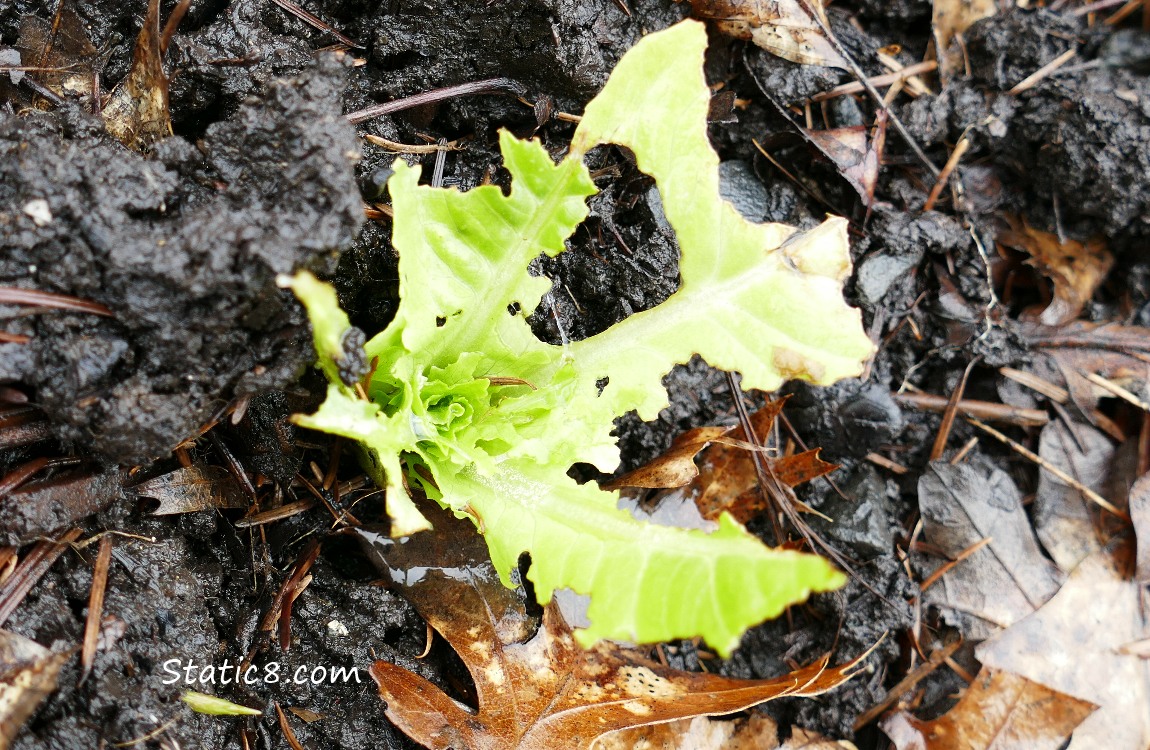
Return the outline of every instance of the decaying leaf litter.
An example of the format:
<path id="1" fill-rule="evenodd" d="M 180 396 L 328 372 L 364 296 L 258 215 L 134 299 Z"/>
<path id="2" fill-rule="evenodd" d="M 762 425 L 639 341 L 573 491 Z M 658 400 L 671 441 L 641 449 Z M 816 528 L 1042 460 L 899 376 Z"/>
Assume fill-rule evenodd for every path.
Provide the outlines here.
<path id="1" fill-rule="evenodd" d="M 1009 542 L 1000 535 L 959 536 L 966 548 L 945 547 L 915 517 L 940 419 L 891 396 L 920 389 L 947 402 L 971 358 L 981 356 L 959 398 L 941 460 L 1009 476 L 1044 557 L 1018 557 L 1073 577 L 1083 557 L 1120 548 L 1144 523 L 1144 499 L 1124 492 L 1141 472 L 1145 276 L 1136 249 L 1145 236 L 1146 148 L 1138 130 L 1145 87 L 1136 18 L 1107 24 L 1111 7 L 1085 13 L 1071 3 L 956 24 L 943 82 L 889 73 L 877 49 L 906 68 L 924 59 L 929 21 L 949 9 L 937 4 L 831 5 L 825 17 L 844 49 L 871 75 L 895 75 L 891 109 L 940 173 L 960 153 L 930 211 L 920 212 L 939 182 L 894 129 L 889 130 L 870 218 L 851 183 L 805 144 L 798 129 L 873 128 L 876 110 L 863 96 L 832 96 L 805 108 L 803 100 L 851 81 L 841 68 L 789 62 L 713 34 L 709 80 L 735 92 L 736 123 L 712 126 L 727 196 L 750 217 L 810 226 L 829 209 L 855 219 L 853 296 L 880 348 L 866 380 L 822 391 L 795 386 L 775 443 L 784 452 L 819 447 L 841 470 L 797 490 L 802 501 L 836 522 L 810 517 L 811 526 L 845 551 L 885 597 L 913 602 L 909 618 L 855 584 L 752 632 L 723 671 L 731 676 L 772 678 L 828 653 L 837 635 L 843 660 L 862 652 L 887 630 L 903 635 L 909 666 L 892 666 L 899 647 L 889 638 L 873 658 L 888 665 L 815 702 L 774 704 L 780 727 L 798 723 L 838 738 L 921 660 L 966 633 L 934 618 L 949 578 Z M 229 415 L 212 404 L 290 380 L 306 351 L 282 334 L 300 319 L 283 318 L 270 276 L 346 242 L 392 154 L 365 146 L 356 196 L 333 122 L 322 117 L 480 77 L 508 76 L 556 102 L 550 111 L 578 113 L 640 30 L 670 26 L 687 8 L 649 4 L 589 6 L 523 2 L 494 5 L 475 16 L 406 4 L 362 13 L 317 4 L 306 9 L 368 48 L 359 67 L 337 68 L 286 87 L 333 38 L 295 19 L 237 8 L 215 16 L 191 9 L 170 53 L 172 128 L 191 143 L 207 133 L 211 159 L 169 141 L 141 159 L 127 154 L 80 115 L 40 130 L 30 118 L 6 119 L 8 142 L 34 144 L 40 163 L 71 158 L 73 177 L 5 175 L 5 200 L 23 235 L 5 229 L 2 284 L 87 298 L 118 313 L 111 321 L 17 309 L 3 330 L 29 342 L 3 346 L 6 409 L 4 474 L 42 472 L 55 509 L 14 533 L 14 543 L 81 522 L 92 510 L 51 489 L 54 472 L 92 478 L 94 464 L 30 466 L 40 458 L 110 456 L 134 463 L 164 453 L 214 420 L 218 426 L 186 450 L 207 463 L 277 480 L 257 483 L 263 521 L 236 532 L 227 515 L 209 511 L 151 520 L 112 483 L 84 537 L 108 528 L 162 541 L 115 537 L 94 672 L 78 690 L 76 661 L 64 665 L 58 688 L 16 743 L 67 747 L 152 736 L 153 744 L 193 736 L 210 748 L 236 739 L 238 726 L 172 710 L 176 689 L 158 685 L 164 640 L 182 639 L 204 661 L 222 648 L 238 660 L 270 635 L 261 622 L 311 535 L 372 512 L 352 461 L 332 463 L 322 438 L 294 433 L 285 416 L 313 408 L 299 386 L 234 403 Z M 605 153 L 600 194 L 569 252 L 539 265 L 560 281 L 532 323 L 552 340 L 584 337 L 669 295 L 676 283 L 675 249 L 644 179 L 625 158 Z M 449 653 L 413 660 L 425 647 L 424 625 L 402 601 L 377 586 L 352 545 L 329 539 L 288 608 L 292 642 L 282 661 L 367 664 L 381 654 L 458 690 Z M 490 149 L 498 125 L 565 144 L 570 130 L 509 97 L 479 96 L 364 124 L 393 144 L 470 138 L 464 151 L 444 154 L 443 179 L 467 189 L 500 176 Z M 400 745 L 381 722 L 377 697 L 330 688 L 228 695 L 299 709 L 285 720 L 309 747 Z M 7 627 L 62 652 L 81 642 L 94 546 L 61 553 L 10 615 Z M 656 458 L 680 431 L 734 420 L 726 383 L 697 362 L 672 375 L 672 406 L 652 428 L 624 419 L 621 440 L 631 468 Z M 384 223 L 372 221 L 343 252 L 337 283 L 357 325 L 377 331 L 394 309 L 395 272 Z M 171 272 L 161 284 L 152 279 L 157 238 L 220 236 L 220 259 L 244 226 L 260 228 L 246 251 L 269 267 L 239 287 L 190 284 L 186 268 L 206 268 L 189 246 L 165 242 Z M 144 4 L 135 9 L 79 7 L 94 49 L 108 43 L 104 90 L 127 77 Z M 298 130 L 268 147 L 319 155 L 285 184 L 227 148 L 294 108 Z M 978 671 L 966 648 L 895 698 L 928 722 Z M 1005 235 L 1022 227 L 1079 261 L 1059 264 Z M 1016 665 L 1024 678 L 1097 706 L 1106 699 Z M 673 667 L 715 666 L 692 643 L 662 648 Z M 979 422 L 1049 463 L 1042 470 L 965 416 L 976 404 Z M 1109 274 L 1071 248 L 1098 245 L 1116 258 Z M 141 338 L 160 299 L 168 344 Z M 138 253 L 135 272 L 101 248 L 109 237 Z M 127 710 L 101 696 L 126 680 L 139 699 Z M 73 232 L 81 219 L 67 205 L 95 206 L 98 232 Z M 1110 629 L 1120 654 L 1135 654 L 1145 638 Z M 16 46 L 20 15 L 0 15 L 3 43 Z M 15 581 L 42 542 L 7 557 Z M 82 237 L 66 257 L 89 264 L 58 267 L 60 237 Z M 278 347 L 295 353 L 290 365 L 262 374 Z M 325 202 L 342 200 L 342 224 L 324 224 Z M 212 349 L 196 343 L 216 331 L 238 331 Z M 1018 425 L 1035 411 L 1047 415 L 1041 433 Z M 253 341 L 239 357 L 214 358 L 238 340 Z M 283 743 L 278 721 L 250 729 Z M 303 241 L 309 221 L 329 232 L 321 242 Z M 854 739 L 860 747 L 884 741 L 865 726 Z M 908 575 L 923 585 L 944 568 L 917 603 Z M 331 187 L 302 196 L 320 173 Z M 261 95 L 263 109 L 240 109 L 249 95 Z M 299 142 L 321 132 L 326 151 Z M 179 333 L 201 318 L 217 327 Z M 149 470 L 159 476 L 179 469 L 175 462 Z M 48 430 L 69 444 L 44 442 Z"/>

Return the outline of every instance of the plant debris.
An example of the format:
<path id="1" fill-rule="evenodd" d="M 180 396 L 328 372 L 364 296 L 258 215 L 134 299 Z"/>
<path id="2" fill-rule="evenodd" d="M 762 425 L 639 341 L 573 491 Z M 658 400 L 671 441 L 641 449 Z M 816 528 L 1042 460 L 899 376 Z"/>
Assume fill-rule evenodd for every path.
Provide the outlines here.
<path id="1" fill-rule="evenodd" d="M 377 661 L 372 669 L 390 720 L 427 748 L 480 750 L 484 748 L 588 748 L 605 733 L 699 716 L 730 714 L 784 696 L 814 696 L 833 689 L 857 673 L 862 659 L 831 669 L 827 659 L 772 680 L 740 680 L 670 669 L 616 644 L 601 642 L 587 651 L 576 643 L 556 603 L 545 606 L 540 621 L 527 616 L 525 592 L 505 587 L 485 554 L 485 547 L 464 522 L 437 513 L 434 531 L 423 531 L 398 542 L 363 530 L 357 533 L 381 569 L 434 629 L 452 645 L 474 681 L 478 711 L 471 711 L 424 678 L 389 662 Z"/>

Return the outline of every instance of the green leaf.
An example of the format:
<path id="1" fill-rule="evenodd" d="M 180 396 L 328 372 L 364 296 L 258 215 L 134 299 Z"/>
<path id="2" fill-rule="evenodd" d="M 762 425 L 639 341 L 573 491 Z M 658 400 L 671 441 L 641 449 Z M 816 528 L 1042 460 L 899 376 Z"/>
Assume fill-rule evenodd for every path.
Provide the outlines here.
<path id="1" fill-rule="evenodd" d="M 621 60 L 603 91 L 588 105 L 572 144 L 572 155 L 580 156 L 597 143 L 613 143 L 632 149 L 640 169 L 655 178 L 666 217 L 674 229 L 681 251 L 681 288 L 659 307 L 634 315 L 606 332 L 573 345 L 573 356 L 585 369 L 585 388 L 604 376 L 611 379 L 603 395 L 624 409 L 635 408 L 644 419 L 654 419 L 667 402 L 660 381 L 675 363 L 684 363 L 696 352 L 715 368 L 742 372 L 744 387 L 773 392 L 786 380 L 801 379 L 824 385 L 859 374 L 875 348 L 861 328 L 861 312 L 846 305 L 840 292 L 851 267 L 845 220 L 837 217 L 804 234 L 784 225 L 747 223 L 719 194 L 718 156 L 709 145 L 705 123 L 710 95 L 703 76 L 704 30 L 699 23 L 683 23 L 645 38 Z"/>
<path id="2" fill-rule="evenodd" d="M 184 691 L 181 698 L 192 710 L 203 714 L 223 716 L 261 716 L 263 711 L 234 703 L 225 699 L 200 692 L 190 691 Z"/>
<path id="3" fill-rule="evenodd" d="M 395 534 L 425 526 L 405 487 L 419 487 L 458 515 L 471 518 L 486 538 L 495 565 L 506 582 L 523 552 L 532 555 L 529 575 L 542 602 L 563 586 L 591 596 L 591 626 L 577 634 L 585 644 L 604 637 L 651 641 L 699 635 L 727 655 L 747 628 L 816 592 L 840 587 L 845 578 L 818 556 L 768 549 L 728 516 L 712 534 L 641 523 L 617 508 L 617 494 L 573 482 L 566 473 L 575 462 L 590 462 L 609 472 L 619 463 L 612 420 L 632 408 L 652 419 L 668 399 L 659 379 L 697 352 L 714 366 L 742 372 L 746 386 L 771 390 L 790 377 L 825 383 L 859 373 L 873 347 L 861 329 L 860 315 L 841 300 L 841 285 L 851 269 L 843 219 L 832 219 L 810 232 L 748 223 L 718 196 L 718 161 L 705 136 L 708 92 L 701 70 L 706 38 L 702 25 L 689 21 L 645 38 L 623 58 L 604 90 L 588 107 L 568 157 L 556 165 L 541 145 L 500 133 L 500 145 L 512 182 L 509 196 L 489 185 L 466 192 L 418 185 L 419 171 L 399 163 L 389 185 L 394 207 L 393 243 L 399 252 L 401 305 L 392 324 L 365 346 L 374 367 L 366 401 L 338 380 L 338 367 L 323 366 L 332 384 L 322 409 L 298 423 L 360 440 L 371 459 L 369 467 L 387 491 Z M 552 285 L 526 270 L 539 254 L 556 255 L 587 213 L 586 198 L 595 191 L 581 157 L 602 141 L 628 146 L 656 183 L 682 251 L 682 287 L 664 303 L 583 341 L 557 347 L 536 340 L 525 319 Z M 291 284 L 310 310 L 322 365 L 337 337 L 344 356 L 350 356 L 334 296 L 297 277 Z"/>

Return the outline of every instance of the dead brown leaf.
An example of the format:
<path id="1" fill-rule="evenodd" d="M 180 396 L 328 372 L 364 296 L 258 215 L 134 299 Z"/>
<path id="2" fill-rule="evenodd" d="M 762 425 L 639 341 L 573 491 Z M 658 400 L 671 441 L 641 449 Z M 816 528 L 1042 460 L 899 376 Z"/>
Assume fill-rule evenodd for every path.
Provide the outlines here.
<path id="1" fill-rule="evenodd" d="M 20 54 L 21 64 L 36 69 L 26 72 L 28 76 L 49 91 L 63 98 L 71 97 L 92 98 L 102 65 L 98 51 L 89 38 L 81 20 L 70 3 L 60 3 L 54 20 L 48 21 L 32 15 L 26 15 L 21 19 L 20 32 L 16 47 Z"/>
<path id="2" fill-rule="evenodd" d="M 1058 750 L 1070 734 L 1095 708 L 1094 704 L 1067 696 L 1008 672 L 984 667 L 956 706 L 941 717 L 932 721 L 921 721 L 903 710 L 882 721 L 882 729 L 895 743 L 897 750 Z"/>
<path id="3" fill-rule="evenodd" d="M 745 438 L 739 427 L 701 427 L 682 433 L 664 454 L 643 466 L 602 485 L 607 490 L 626 487 L 659 488 L 686 487 L 682 495 L 693 498 L 704 520 L 714 521 L 725 511 L 744 524 L 767 508 L 757 488 L 757 478 L 751 451 L 755 449 Z M 815 449 L 790 456 L 779 457 L 763 456 L 773 474 L 784 484 L 793 487 L 827 474 L 838 467 L 819 458 L 819 450 Z M 786 397 L 770 402 L 750 417 L 755 434 L 761 437 L 769 434 L 786 401 Z M 701 452 L 698 464 L 694 459 Z"/>
<path id="4" fill-rule="evenodd" d="M 866 126 L 859 126 L 820 130 L 800 128 L 805 138 L 817 148 L 835 165 L 846 180 L 858 193 L 867 207 L 872 204 L 885 142 L 887 119 L 886 111 L 882 109 L 877 116 L 875 125 L 869 137 Z"/>
<path id="5" fill-rule="evenodd" d="M 1128 496 L 1129 510 L 1135 532 L 1137 549 L 1135 568 L 1135 579 L 1141 582 L 1150 582 L 1150 474 L 1145 474 L 1137 479 L 1131 488 Z"/>
<path id="6" fill-rule="evenodd" d="M 965 45 L 960 42 L 959 37 L 976 21 L 995 15 L 997 11 L 996 0 L 934 0 L 932 18 L 935 49 L 939 64 L 940 75 L 945 83 L 953 76 L 961 74 L 966 67 L 966 56 Z"/>
<path id="7" fill-rule="evenodd" d="M 160 0 L 149 0 L 147 12 L 133 52 L 132 64 L 128 74 L 112 91 L 101 112 L 107 131 L 131 149 L 144 149 L 172 134 L 168 103 L 168 79 L 163 68 L 163 44 L 160 23 Z"/>
<path id="8" fill-rule="evenodd" d="M 759 47 L 777 56 L 795 63 L 849 69 L 849 66 L 823 31 L 817 19 L 808 10 L 809 6 L 826 21 L 825 12 L 819 0 L 811 0 L 809 5 L 803 0 L 691 0 L 693 14 L 700 19 L 713 21 L 720 31 L 735 38 L 751 40 Z"/>
<path id="9" fill-rule="evenodd" d="M 1008 671 L 1063 694 L 1100 706 L 1075 731 L 1068 750 L 1145 750 L 1150 747 L 1150 663 L 1122 649 L 1150 635 L 1143 617 L 1138 584 L 1127 579 L 1121 556 L 1104 549 L 1083 560 L 1057 594 L 1039 610 L 977 648 L 976 655 L 985 666 Z"/>
<path id="10" fill-rule="evenodd" d="M 700 427 L 684 432 L 677 437 L 667 451 L 657 458 L 634 471 L 628 472 L 602 485 L 604 490 L 612 490 L 624 487 L 657 488 L 667 488 L 680 487 L 689 483 L 699 473 L 694 461 L 696 454 L 703 449 L 713 440 L 729 432 L 729 427 Z"/>
<path id="11" fill-rule="evenodd" d="M 761 494 L 757 489 L 758 481 L 751 453 L 740 446 L 722 443 L 709 447 L 700 460 L 699 475 L 686 492 L 695 495 L 697 505 L 704 518 L 714 521 L 726 510 L 742 524 L 767 509 Z M 815 449 L 791 456 L 777 458 L 765 457 L 770 469 L 783 484 L 793 487 L 829 473 L 838 467 L 819 458 L 819 450 Z M 753 431 L 760 437 L 769 435 L 777 418 L 786 402 L 785 398 L 771 401 L 750 417 Z M 744 437 L 737 429 L 733 435 Z"/>
<path id="12" fill-rule="evenodd" d="M 24 637 L 7 631 L 0 630 L 0 750 L 6 750 L 22 727 L 43 700 L 56 689 L 58 675 L 62 666 L 71 656 L 71 652 L 53 653 L 39 644 Z"/>
<path id="13" fill-rule="evenodd" d="M 957 626 L 967 640 L 981 640 L 1020 620 L 1037 609 L 1057 592 L 1062 580 L 1060 572 L 1042 553 L 1035 538 L 1018 490 L 1007 474 L 997 469 L 987 471 L 970 464 L 953 465 L 940 461 L 931 463 L 917 484 L 925 539 L 952 559 L 984 539 L 992 540 L 950 570 L 925 592 L 924 599 L 942 610 L 948 622 Z"/>
<path id="14" fill-rule="evenodd" d="M 434 514 L 435 529 L 398 540 L 363 530 L 356 530 L 376 561 L 431 626 L 451 644 L 475 682 L 477 711 L 467 708 L 422 677 L 390 663 L 378 660 L 370 670 L 387 705 L 387 718 L 423 746 L 440 750 L 583 749 L 610 732 L 701 716 L 727 715 L 782 696 L 809 696 L 823 693 L 847 681 L 858 669 L 858 661 L 830 669 L 826 659 L 774 680 L 738 680 L 711 674 L 678 671 L 647 660 L 630 649 L 604 641 L 588 651 L 578 646 L 554 602 L 546 607 L 540 623 L 526 616 L 524 590 L 504 587 L 486 556 L 485 546 L 467 522 L 441 513 Z"/>
<path id="15" fill-rule="evenodd" d="M 1071 571 L 1085 558 L 1101 549 L 1104 541 L 1099 510 L 1081 491 L 1067 484 L 1046 469 L 1040 469 L 1038 486 L 1033 510 L 1036 532 L 1044 547 L 1062 571 Z M 1089 425 L 1054 421 L 1042 428 L 1039 439 L 1039 456 L 1095 492 L 1107 496 L 1108 474 L 1114 465 L 1115 447 L 1103 433 Z"/>
<path id="16" fill-rule="evenodd" d="M 153 515 L 167 515 L 193 512 L 210 508 L 247 508 L 249 501 L 236 480 L 222 467 L 197 464 L 167 473 L 132 487 L 131 491 L 140 496 L 158 500 L 160 504 Z"/>
<path id="17" fill-rule="evenodd" d="M 1053 298 L 1049 305 L 1034 317 L 1043 325 L 1059 326 L 1076 319 L 1113 266 L 1114 259 L 1101 239 L 1093 239 L 1084 243 L 1076 240 L 1060 240 L 1057 235 L 1033 228 L 1023 219 L 1006 215 L 1010 229 L 998 235 L 998 242 L 1026 253 L 1031 257 L 1027 262 L 1050 280 L 1053 286 Z"/>

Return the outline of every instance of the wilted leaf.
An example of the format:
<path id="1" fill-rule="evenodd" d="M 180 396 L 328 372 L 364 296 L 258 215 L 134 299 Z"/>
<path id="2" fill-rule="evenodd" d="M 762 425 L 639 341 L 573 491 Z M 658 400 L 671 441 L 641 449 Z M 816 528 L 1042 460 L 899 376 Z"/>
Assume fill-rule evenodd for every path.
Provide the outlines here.
<path id="1" fill-rule="evenodd" d="M 1084 560 L 1073 572 L 1061 589 L 1045 606 L 978 648 L 975 654 L 985 666 L 1012 672 L 1059 692 L 1099 706 L 1075 731 L 1068 750 L 1146 750 L 1150 743 L 1150 662 L 1123 651 L 1123 647 L 1150 635 L 1144 620 L 1138 585 L 1126 579 L 1109 551 L 1101 551 Z"/>
<path id="2" fill-rule="evenodd" d="M 935 49 L 939 64 L 939 72 L 944 82 L 948 81 L 952 76 L 960 74 L 965 68 L 965 47 L 957 41 L 957 37 L 963 33 L 976 21 L 995 15 L 997 11 L 996 0 L 933 0 L 933 25 Z"/>
<path id="3" fill-rule="evenodd" d="M 62 97 L 91 97 L 102 65 L 97 49 L 90 40 L 81 20 L 70 3 L 59 4 L 56 17 L 52 22 L 29 14 L 21 18 L 20 35 L 15 48 L 20 52 L 21 65 L 39 69 L 26 74 L 46 89 Z"/>
<path id="4" fill-rule="evenodd" d="M 434 531 L 421 532 L 399 541 L 365 531 L 358 531 L 377 563 L 428 622 L 453 646 L 475 682 L 479 711 L 468 710 L 425 679 L 383 660 L 371 667 L 392 722 L 425 747 L 443 750 L 584 749 L 605 733 L 687 718 L 733 713 L 781 696 L 807 696 L 821 694 L 848 680 L 858 666 L 857 661 L 835 669 L 826 668 L 826 660 L 773 680 L 736 680 L 712 674 L 680 672 L 649 661 L 630 650 L 604 640 L 587 651 L 577 644 L 554 603 L 546 606 L 539 628 L 531 635 L 532 620 L 525 615 L 523 590 L 505 588 L 484 553 L 483 544 L 462 521 L 436 514 Z"/>
<path id="5" fill-rule="evenodd" d="M 1070 572 L 1085 558 L 1102 547 L 1098 524 L 1100 509 L 1077 489 L 1068 485 L 1045 469 L 1040 468 L 1039 481 L 1033 512 L 1037 535 L 1055 563 L 1064 571 Z M 1039 439 L 1039 456 L 1097 493 L 1106 495 L 1108 473 L 1113 464 L 1115 450 L 1111 442 L 1103 433 L 1088 425 L 1077 423 L 1070 426 L 1061 421 L 1054 421 L 1043 427 Z"/>
<path id="6" fill-rule="evenodd" d="M 1150 582 L 1150 473 L 1138 478 L 1131 488 L 1128 496 L 1129 510 L 1135 533 L 1137 549 L 1135 575 L 1136 580 L 1143 582 Z"/>
<path id="7" fill-rule="evenodd" d="M 715 520 L 725 511 L 744 523 L 765 510 L 763 498 L 757 489 L 758 480 L 751 452 L 745 448 L 729 444 L 717 444 L 709 447 L 700 460 L 699 475 L 686 492 L 695 495 L 697 505 L 704 518 Z M 827 474 L 838 467 L 819 458 L 819 450 L 815 449 L 791 456 L 779 458 L 763 457 L 776 477 L 783 483 L 793 487 Z M 756 435 L 762 438 L 770 434 L 776 419 L 786 402 L 786 398 L 771 401 L 750 417 L 751 424 Z M 730 437 L 744 439 L 745 435 L 736 427 Z"/>
<path id="8" fill-rule="evenodd" d="M 35 642 L 22 636 L 0 629 L 0 750 L 6 749 L 43 699 L 56 689 L 58 675 L 62 666 L 71 656 L 70 652 L 54 653 Z"/>
<path id="9" fill-rule="evenodd" d="M 147 12 L 133 52 L 132 64 L 127 77 L 116 86 L 102 110 L 106 130 L 127 146 L 137 149 L 144 149 L 172 134 L 168 104 L 168 80 L 163 68 L 162 36 L 160 26 L 160 0 L 149 0 Z"/>
<path id="10" fill-rule="evenodd" d="M 1137 392 L 1144 390 L 1150 368 L 1150 328 L 1112 323 L 1103 324 L 1075 321 L 1056 328 L 1034 325 L 1023 329 L 1032 346 L 1045 354 L 1054 365 L 1054 369 L 1062 375 L 1074 405 L 1086 416 L 1095 421 L 1094 411 L 1100 398 L 1114 395 L 1091 382 L 1085 375 L 1094 373 L 1113 383 Z"/>
<path id="11" fill-rule="evenodd" d="M 821 130 L 799 128 L 804 137 L 823 153 L 838 169 L 843 176 L 858 193 L 867 207 L 872 203 L 884 147 L 887 121 L 886 111 L 882 109 L 877 116 L 873 131 L 868 139 L 867 127 L 858 126 Z"/>
<path id="12" fill-rule="evenodd" d="M 1037 315 L 1038 322 L 1044 325 L 1059 326 L 1077 318 L 1113 266 L 1114 259 L 1101 239 L 1094 239 L 1084 243 L 1074 240 L 1061 241 L 1057 235 L 1033 228 L 1023 220 L 1012 216 L 1006 216 L 1011 228 L 999 234 L 998 241 L 1004 245 L 1023 251 L 1030 255 L 1029 263 L 1053 283 L 1053 298 L 1049 305 Z"/>
<path id="13" fill-rule="evenodd" d="M 729 432 L 729 427 L 701 427 L 684 432 L 675 439 L 669 449 L 659 457 L 639 468 L 601 485 L 606 491 L 624 487 L 663 488 L 679 487 L 687 484 L 700 473 L 694 462 L 695 455 L 704 448 L 713 440 Z"/>
<path id="14" fill-rule="evenodd" d="M 984 667 L 956 706 L 935 721 L 920 721 L 905 711 L 897 713 L 882 721 L 883 731 L 893 740 L 898 750 L 1059 750 L 1070 734 L 1095 708 L 1094 704 L 1067 696 L 1008 672 Z"/>
<path id="15" fill-rule="evenodd" d="M 1004 472 L 994 468 L 988 472 L 967 464 L 951 465 L 946 462 L 932 462 L 918 483 L 919 504 L 924 526 L 924 538 L 952 559 L 982 540 L 990 537 L 990 542 L 948 571 L 924 593 L 925 600 L 941 609 L 949 622 L 959 627 L 966 639 L 984 639 L 1033 612 L 1057 592 L 1062 579 L 1058 569 L 1045 558 L 1038 546 L 1016 486 Z"/>
<path id="16" fill-rule="evenodd" d="M 154 515 L 167 515 L 193 512 L 210 508 L 246 508 L 250 504 L 237 482 L 226 470 L 220 467 L 197 464 L 170 472 L 132 487 L 131 491 L 140 496 L 152 498 L 160 502 L 159 507 L 154 511 Z"/>
<path id="17" fill-rule="evenodd" d="M 819 0 L 787 0 L 691 0 L 693 14 L 698 18 L 713 21 L 720 31 L 736 38 L 750 40 L 763 49 L 779 57 L 796 63 L 848 69 L 848 65 L 824 33 L 818 21 L 806 8 L 811 7 L 826 22 L 825 12 Z"/>

